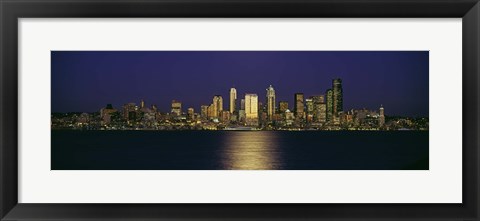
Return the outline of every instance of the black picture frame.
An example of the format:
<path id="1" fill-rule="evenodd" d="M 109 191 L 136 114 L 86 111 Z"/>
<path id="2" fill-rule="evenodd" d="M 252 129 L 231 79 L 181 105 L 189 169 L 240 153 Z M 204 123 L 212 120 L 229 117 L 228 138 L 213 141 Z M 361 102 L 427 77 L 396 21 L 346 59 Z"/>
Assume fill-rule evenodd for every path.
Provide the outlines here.
<path id="1" fill-rule="evenodd" d="M 290 0 L 246 0 L 242 1 L 230 0 L 219 1 L 215 0 L 119 0 L 115 1 L 105 0 L 0 0 L 1 59 L 0 90 L 0 158 L 0 214 L 1 220 L 120 220 L 264 220 L 280 219 L 285 220 L 374 220 L 479 220 L 479 164 L 479 103 L 478 99 L 479 91 L 480 43 L 480 5 L 477 0 L 305 0 L 298 1 Z M 360 17 L 382 18 L 393 17 L 422 18 L 429 17 L 434 18 L 453 17 L 462 18 L 463 77 L 463 204 L 457 204 L 18 204 L 18 155 L 17 150 L 18 140 L 18 18 L 47 18 L 69 17 L 108 18 L 128 17 L 210 17 L 216 18 L 233 17 Z"/>

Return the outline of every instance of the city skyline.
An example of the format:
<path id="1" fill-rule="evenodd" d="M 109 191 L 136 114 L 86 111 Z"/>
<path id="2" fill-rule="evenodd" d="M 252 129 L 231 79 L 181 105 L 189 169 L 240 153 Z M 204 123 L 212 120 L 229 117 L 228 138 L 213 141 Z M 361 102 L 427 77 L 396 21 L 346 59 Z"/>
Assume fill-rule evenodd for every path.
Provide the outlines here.
<path id="1" fill-rule="evenodd" d="M 390 115 L 419 117 L 428 116 L 428 52 L 250 52 L 98 52 L 52 52 L 52 112 L 94 112 L 109 103 L 118 108 L 127 103 L 143 101 L 149 107 L 154 103 L 161 112 L 170 112 L 171 100 L 182 101 L 184 113 L 190 106 L 194 108 L 196 113 L 200 113 L 201 105 L 208 105 L 213 95 L 222 95 L 223 108 L 230 111 L 231 96 L 238 97 L 235 105 L 241 105 L 239 101 L 247 93 L 257 94 L 258 102 L 268 103 L 265 89 L 270 85 L 274 86 L 275 100 L 271 108 L 278 109 L 281 101 L 288 101 L 291 111 L 295 105 L 294 100 L 294 93 L 303 93 L 306 99 L 316 95 L 329 96 L 327 89 L 338 90 L 332 84 L 331 79 L 343 79 L 343 98 L 341 102 L 344 110 L 365 108 L 376 109 L 382 104 L 387 107 Z M 322 62 L 318 63 L 322 58 L 330 62 L 337 61 L 335 69 L 345 69 L 349 66 L 364 67 L 376 62 L 380 68 L 360 68 L 355 71 L 325 74 L 326 70 L 332 70 Z M 182 75 L 187 70 L 194 70 L 198 73 L 206 73 L 205 68 L 207 60 L 212 73 L 204 75 L 198 74 Z M 379 72 L 394 73 L 398 69 L 406 74 L 400 76 L 393 74 L 383 74 Z M 177 64 L 166 64 L 166 60 L 171 61 L 174 56 Z M 123 62 L 125 58 L 132 58 L 131 63 Z M 299 60 L 298 55 L 302 58 L 308 57 L 310 61 Z M 187 55 L 191 59 L 181 58 L 181 54 Z M 218 84 L 217 82 L 227 82 L 232 80 L 233 83 Z M 156 69 L 159 61 L 163 68 Z M 284 68 L 271 67 L 272 63 Z M 190 64 L 196 68 L 184 68 Z M 332 109 L 339 105 L 333 102 Z M 170 67 L 168 74 L 164 66 Z M 235 69 L 243 70 L 240 75 Z M 292 57 L 296 57 L 294 62 L 290 61 Z M 130 67 L 125 70 L 118 67 Z M 230 88 L 235 88 L 233 95 Z M 118 70 L 117 75 L 111 73 Z M 180 75 L 183 81 L 178 81 Z M 258 91 L 259 85 L 264 85 Z M 119 86 L 124 86 L 119 91 Z M 348 75 L 352 77 L 340 77 Z"/>
<path id="2" fill-rule="evenodd" d="M 236 88 L 230 88 L 228 101 L 224 101 L 221 95 L 213 95 L 210 104 L 205 104 L 200 107 L 200 112 L 196 112 L 194 107 L 184 106 L 180 100 L 172 100 L 170 111 L 164 112 L 159 111 L 156 105 L 147 106 L 144 100 L 140 100 L 140 106 L 133 102 L 125 104 L 119 109 L 114 108 L 112 104 L 108 104 L 97 112 L 76 114 L 72 113 L 58 113 L 52 114 L 51 129 L 117 130 L 428 130 L 428 117 L 414 118 L 395 116 L 390 116 L 388 122 L 383 105 L 376 109 L 358 109 L 344 110 L 342 79 L 337 78 L 332 80 L 331 88 L 327 89 L 323 95 L 306 96 L 302 93 L 294 93 L 294 109 L 290 110 L 288 101 L 279 101 L 278 109 L 276 103 L 276 90 L 271 84 L 266 89 L 265 97 L 266 103 L 259 102 L 257 93 L 246 93 L 243 99 L 238 97 Z"/>

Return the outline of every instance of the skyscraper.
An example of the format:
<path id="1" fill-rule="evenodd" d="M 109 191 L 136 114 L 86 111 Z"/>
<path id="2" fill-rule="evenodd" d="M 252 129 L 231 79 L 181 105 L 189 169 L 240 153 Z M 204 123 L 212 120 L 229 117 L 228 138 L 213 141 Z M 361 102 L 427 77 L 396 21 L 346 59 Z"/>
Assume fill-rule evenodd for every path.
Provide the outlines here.
<path id="1" fill-rule="evenodd" d="M 328 89 L 326 92 L 326 118 L 327 122 L 329 122 L 333 120 L 333 93 L 332 89 Z"/>
<path id="2" fill-rule="evenodd" d="M 273 119 L 273 115 L 275 114 L 275 91 L 271 84 L 266 90 L 267 91 L 266 95 L 267 105 L 267 116 L 270 121 Z"/>
<path id="3" fill-rule="evenodd" d="M 313 104 L 313 114 L 314 120 L 315 122 L 324 123 L 326 122 L 326 106 L 325 102 L 324 95 L 319 95 L 317 96 L 312 96 Z"/>
<path id="4" fill-rule="evenodd" d="M 181 109 L 182 103 L 180 101 L 172 100 L 171 107 L 171 113 L 176 114 L 178 116 L 180 116 L 182 114 L 182 110 Z"/>
<path id="5" fill-rule="evenodd" d="M 145 108 L 145 103 L 143 99 L 142 98 L 140 105 L 141 110 L 142 109 Z"/>
<path id="6" fill-rule="evenodd" d="M 213 103 L 214 113 L 214 117 L 221 117 L 221 113 L 223 110 L 223 99 L 221 95 L 214 95 L 212 105 Z"/>
<path id="7" fill-rule="evenodd" d="M 339 113 L 343 111 L 343 97 L 342 80 L 338 78 L 339 79 L 333 79 L 332 83 L 333 97 L 333 117 L 337 118 L 339 115 Z"/>
<path id="8" fill-rule="evenodd" d="M 187 109 L 187 113 L 188 119 L 193 120 L 194 118 L 194 108 L 191 107 Z"/>
<path id="9" fill-rule="evenodd" d="M 257 126 L 258 124 L 258 95 L 256 94 L 246 94 L 245 97 L 245 109 L 246 121 L 247 125 L 253 126 Z"/>
<path id="10" fill-rule="evenodd" d="M 230 101 L 229 110 L 232 115 L 235 112 L 236 108 L 237 92 L 235 88 L 231 88 L 230 91 Z"/>
<path id="11" fill-rule="evenodd" d="M 209 120 L 216 118 L 217 116 L 215 114 L 215 108 L 213 103 L 209 105 L 207 109 L 207 113 L 208 119 L 211 119 Z"/>
<path id="12" fill-rule="evenodd" d="M 314 106 L 313 97 L 312 97 L 305 99 L 306 113 L 309 114 L 313 114 L 314 112 Z"/>
<path id="13" fill-rule="evenodd" d="M 379 127 L 383 127 L 385 123 L 384 109 L 382 104 L 379 110 Z"/>
<path id="14" fill-rule="evenodd" d="M 295 93 L 294 96 L 294 110 L 296 118 L 303 118 L 304 114 L 304 94 L 302 93 Z"/>
<path id="15" fill-rule="evenodd" d="M 208 117 L 208 107 L 210 106 L 206 105 L 201 105 L 201 111 L 200 115 L 203 119 L 207 119 Z"/>

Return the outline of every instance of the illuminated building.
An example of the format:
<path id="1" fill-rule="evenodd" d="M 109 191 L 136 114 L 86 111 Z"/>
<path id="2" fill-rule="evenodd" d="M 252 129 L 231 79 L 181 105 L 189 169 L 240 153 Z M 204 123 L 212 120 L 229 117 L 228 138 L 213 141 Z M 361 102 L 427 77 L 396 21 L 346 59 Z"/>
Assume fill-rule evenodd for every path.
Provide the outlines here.
<path id="1" fill-rule="evenodd" d="M 208 118 L 208 105 L 201 105 L 201 112 L 200 114 L 201 118 L 206 119 Z"/>
<path id="2" fill-rule="evenodd" d="M 314 122 L 325 123 L 326 121 L 326 106 L 325 102 L 324 95 L 319 95 L 317 96 L 313 96 L 311 97 L 313 102 L 313 120 Z"/>
<path id="3" fill-rule="evenodd" d="M 306 113 L 309 114 L 313 114 L 314 112 L 314 103 L 312 97 L 310 98 L 305 99 Z"/>
<path id="4" fill-rule="evenodd" d="M 257 126 L 258 124 L 258 95 L 256 94 L 246 94 L 245 97 L 245 110 L 246 124 L 252 126 Z"/>
<path id="5" fill-rule="evenodd" d="M 180 101 L 172 100 L 171 107 L 171 113 L 176 115 L 179 116 L 182 114 L 182 103 Z"/>
<path id="6" fill-rule="evenodd" d="M 208 119 L 212 119 L 216 118 L 216 114 L 214 104 L 211 104 L 209 107 L 208 105 L 207 114 Z"/>
<path id="7" fill-rule="evenodd" d="M 245 110 L 245 99 L 241 99 L 240 110 Z"/>
<path id="8" fill-rule="evenodd" d="M 156 116 L 155 116 L 156 114 L 151 110 L 147 108 L 144 108 L 145 111 L 143 115 L 143 119 L 142 123 L 144 126 L 151 127 L 155 124 Z"/>
<path id="9" fill-rule="evenodd" d="M 310 123 L 313 122 L 314 109 L 314 105 L 313 100 L 312 98 L 307 98 L 306 100 L 305 98 L 306 115 L 306 121 Z"/>
<path id="10" fill-rule="evenodd" d="M 283 114 L 288 108 L 288 102 L 286 101 L 280 101 L 279 104 L 279 112 Z"/>
<path id="11" fill-rule="evenodd" d="M 140 103 L 140 108 L 143 109 L 145 108 L 145 103 L 143 99 L 142 99 Z"/>
<path id="12" fill-rule="evenodd" d="M 304 117 L 304 94 L 302 93 L 295 93 L 294 96 L 294 110 L 296 118 L 298 118 L 300 119 Z"/>
<path id="13" fill-rule="evenodd" d="M 237 93 L 235 88 L 231 88 L 230 91 L 230 102 L 229 109 L 231 114 L 233 114 L 235 112 L 236 108 Z"/>
<path id="14" fill-rule="evenodd" d="M 267 114 L 268 120 L 272 120 L 275 113 L 275 91 L 271 84 L 266 90 L 267 91 L 266 95 L 267 105 Z"/>
<path id="15" fill-rule="evenodd" d="M 194 108 L 191 107 L 187 109 L 187 113 L 188 119 L 193 120 L 194 118 Z"/>
<path id="16" fill-rule="evenodd" d="M 294 113 L 292 113 L 288 108 L 285 112 L 285 115 L 286 125 L 292 125 L 294 120 Z"/>
<path id="17" fill-rule="evenodd" d="M 228 111 L 222 111 L 221 114 L 221 121 L 224 122 L 229 122 L 231 117 L 231 113 Z"/>
<path id="18" fill-rule="evenodd" d="M 318 113 L 316 120 L 316 122 L 323 123 L 324 123 L 328 120 L 327 119 L 326 113 L 327 115 L 326 109 L 327 111 L 326 104 L 324 103 L 322 103 L 318 105 L 318 109 L 317 113 Z"/>
<path id="19" fill-rule="evenodd" d="M 379 110 L 379 127 L 383 127 L 385 123 L 384 109 L 382 104 Z"/>
<path id="20" fill-rule="evenodd" d="M 335 118 L 339 116 L 339 113 L 343 111 L 343 97 L 342 80 L 340 79 L 335 79 L 332 81 L 333 99 L 333 117 L 335 117 Z"/>
<path id="21" fill-rule="evenodd" d="M 214 111 L 214 117 L 217 118 L 221 116 L 221 112 L 223 111 L 223 99 L 221 95 L 214 95 L 212 105 L 213 103 Z"/>
<path id="22" fill-rule="evenodd" d="M 327 122 L 331 122 L 333 119 L 333 93 L 332 89 L 328 89 L 326 92 L 326 118 Z"/>

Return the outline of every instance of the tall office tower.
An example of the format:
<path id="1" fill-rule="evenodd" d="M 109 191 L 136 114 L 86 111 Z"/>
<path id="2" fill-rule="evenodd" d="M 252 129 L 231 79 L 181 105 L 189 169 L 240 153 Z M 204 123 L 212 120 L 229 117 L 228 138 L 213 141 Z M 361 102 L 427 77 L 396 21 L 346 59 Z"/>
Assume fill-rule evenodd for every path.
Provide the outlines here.
<path id="1" fill-rule="evenodd" d="M 302 93 L 295 93 L 294 96 L 294 102 L 295 100 L 294 106 L 294 110 L 296 118 L 303 118 L 304 114 L 304 94 Z"/>
<path id="2" fill-rule="evenodd" d="M 245 97 L 245 110 L 246 120 L 246 124 L 252 126 L 257 126 L 258 124 L 258 98 L 257 94 L 246 94 Z"/>
<path id="3" fill-rule="evenodd" d="M 210 106 L 206 105 L 201 105 L 201 112 L 200 114 L 201 118 L 206 119 L 208 118 L 208 107 Z"/>
<path id="4" fill-rule="evenodd" d="M 312 97 L 305 99 L 306 113 L 309 114 L 313 114 L 314 112 L 314 106 L 313 97 Z"/>
<path id="5" fill-rule="evenodd" d="M 305 113 L 306 121 L 309 123 L 313 122 L 314 114 L 314 105 L 313 100 L 312 98 L 309 98 L 305 99 Z"/>
<path id="6" fill-rule="evenodd" d="M 194 108 L 191 107 L 187 109 L 187 113 L 188 119 L 193 120 L 194 118 Z"/>
<path id="7" fill-rule="evenodd" d="M 328 89 L 326 92 L 326 118 L 327 122 L 329 122 L 333 120 L 333 91 L 332 89 Z"/>
<path id="8" fill-rule="evenodd" d="M 214 95 L 212 104 L 214 105 L 214 117 L 221 117 L 221 113 L 223 110 L 223 99 L 221 95 Z"/>
<path id="9" fill-rule="evenodd" d="M 207 117 L 208 119 L 212 119 L 216 118 L 215 113 L 215 109 L 214 104 L 210 104 L 208 107 L 207 112 Z"/>
<path id="10" fill-rule="evenodd" d="M 379 127 L 383 127 L 385 123 L 384 109 L 382 104 L 379 110 Z"/>
<path id="11" fill-rule="evenodd" d="M 267 116 L 270 121 L 273 119 L 273 115 L 275 114 L 275 91 L 271 84 L 266 90 L 267 91 L 266 95 L 267 105 Z"/>
<path id="12" fill-rule="evenodd" d="M 142 98 L 140 105 L 141 110 L 142 109 L 145 108 L 145 103 L 143 99 Z"/>
<path id="13" fill-rule="evenodd" d="M 182 110 L 181 109 L 182 103 L 180 101 L 172 100 L 171 107 L 171 113 L 176 114 L 174 115 L 180 116 L 182 114 Z"/>
<path id="14" fill-rule="evenodd" d="M 241 110 L 245 110 L 245 99 L 241 99 L 240 111 Z"/>
<path id="15" fill-rule="evenodd" d="M 343 111 L 343 97 L 342 80 L 338 78 L 339 79 L 333 79 L 332 83 L 333 97 L 333 117 L 337 118 L 339 115 L 339 113 Z"/>
<path id="16" fill-rule="evenodd" d="M 279 112 L 282 114 L 286 113 L 285 112 L 288 108 L 288 102 L 286 101 L 280 101 L 279 104 Z"/>
<path id="17" fill-rule="evenodd" d="M 316 120 L 317 122 L 321 123 L 325 123 L 327 120 L 326 112 L 327 108 L 325 107 L 328 106 L 324 103 L 320 103 L 322 104 L 319 104 L 318 109 L 318 114 Z"/>
<path id="18" fill-rule="evenodd" d="M 324 123 L 326 120 L 326 108 L 325 99 L 324 95 L 319 95 L 317 96 L 312 96 L 313 104 L 313 114 L 314 120 L 315 122 Z"/>
<path id="19" fill-rule="evenodd" d="M 232 115 L 235 112 L 236 108 L 237 93 L 235 88 L 231 88 L 230 91 L 230 101 L 229 110 Z"/>

